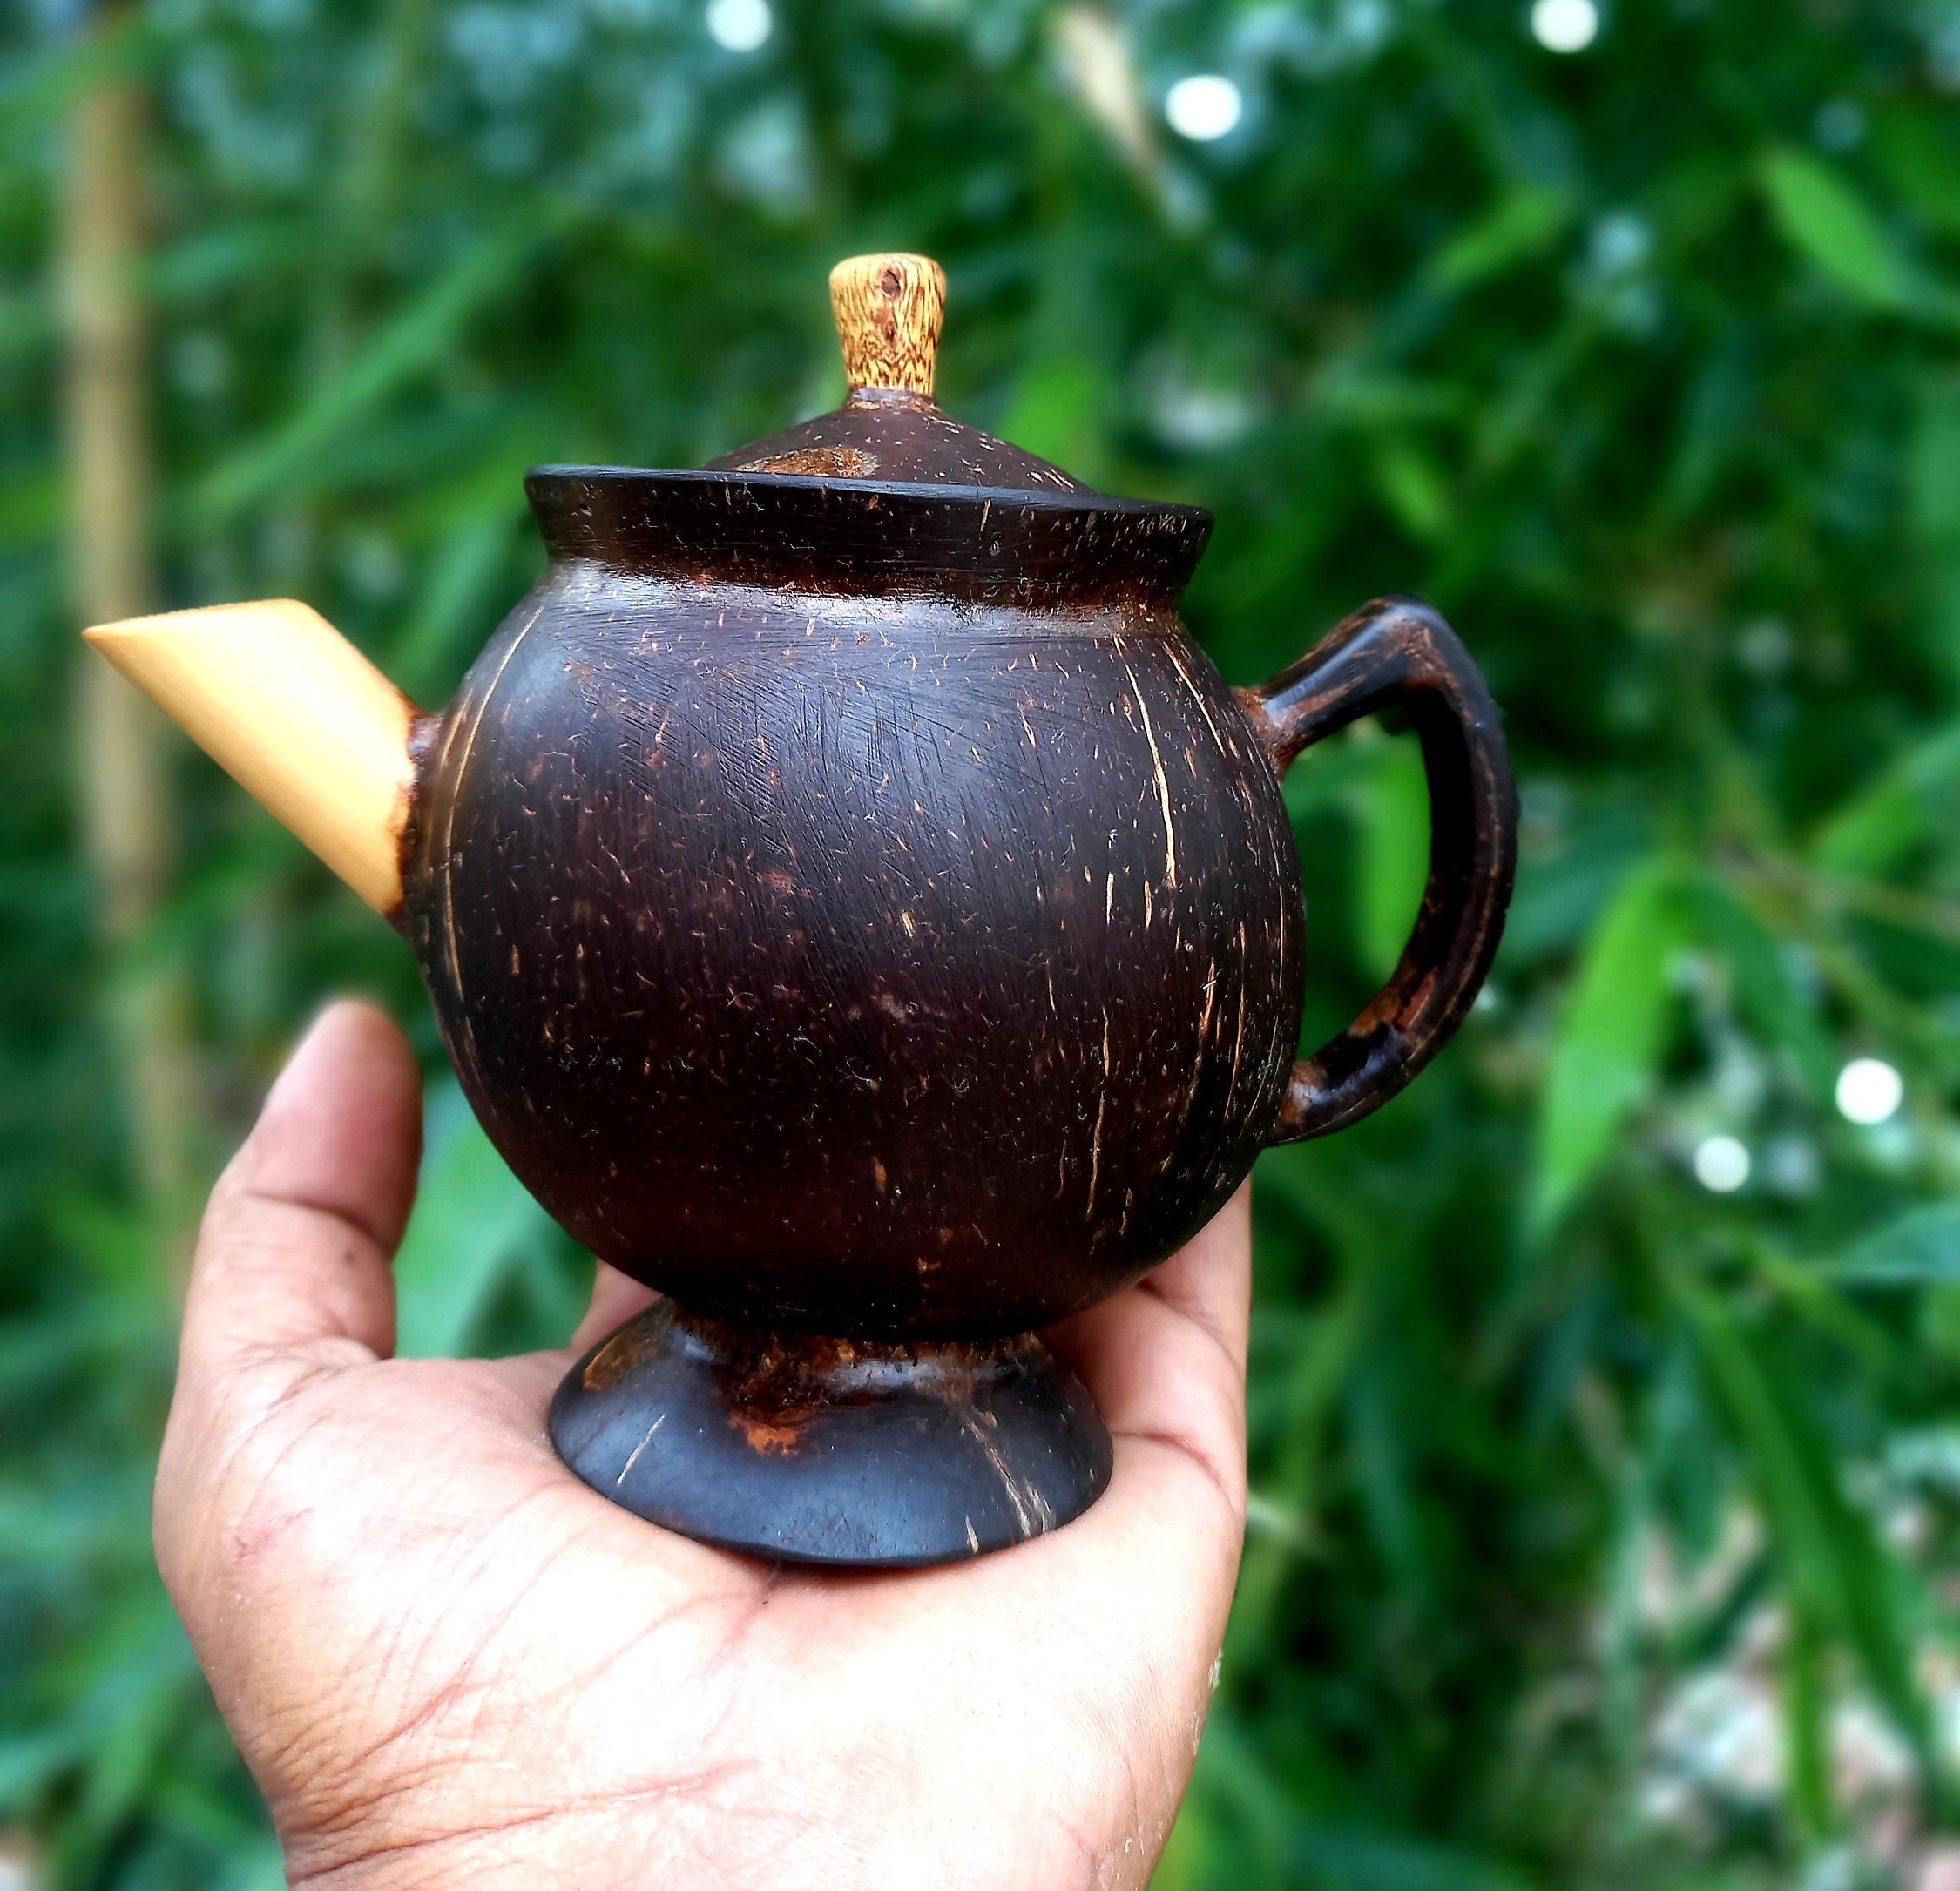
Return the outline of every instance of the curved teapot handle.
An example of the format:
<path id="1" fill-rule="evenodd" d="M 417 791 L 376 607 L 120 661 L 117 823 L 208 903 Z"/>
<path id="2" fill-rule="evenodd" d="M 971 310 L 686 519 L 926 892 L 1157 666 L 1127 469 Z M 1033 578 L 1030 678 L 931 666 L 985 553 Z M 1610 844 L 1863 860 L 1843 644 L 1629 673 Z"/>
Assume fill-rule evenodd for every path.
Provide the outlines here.
<path id="1" fill-rule="evenodd" d="M 1351 1025 L 1294 1066 L 1273 1141 L 1299 1141 L 1341 1129 L 1367 1115 L 1400 1091 L 1451 1036 L 1484 983 L 1499 942 L 1515 872 L 1517 802 L 1498 714 L 1476 663 L 1442 616 L 1414 599 L 1392 598 L 1372 602 L 1342 622 L 1307 656 L 1258 688 L 1235 692 L 1276 772 L 1281 773 L 1308 745 L 1369 713 L 1395 706 L 1408 714 L 1419 737 L 1429 789 L 1431 827 L 1429 874 L 1415 929 L 1390 980 Z"/>

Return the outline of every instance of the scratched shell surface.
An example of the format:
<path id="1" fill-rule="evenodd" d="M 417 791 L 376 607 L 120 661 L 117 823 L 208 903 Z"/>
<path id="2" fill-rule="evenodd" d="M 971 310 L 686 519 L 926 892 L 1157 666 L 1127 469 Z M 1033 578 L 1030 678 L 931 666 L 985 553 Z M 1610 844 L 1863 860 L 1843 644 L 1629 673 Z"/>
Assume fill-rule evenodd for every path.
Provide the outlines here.
<path id="1" fill-rule="evenodd" d="M 1163 1258 L 1213 1213 L 1273 1129 L 1297 1045 L 1303 934 L 1296 854 L 1276 780 L 1242 709 L 1163 602 L 1105 598 L 1070 610 L 755 586 L 558 558 L 485 651 L 434 735 L 410 847 L 407 920 L 463 1084 L 518 1176 L 571 1232 L 613 1265 L 709 1314 L 814 1331 L 977 1336 L 1020 1331 L 1092 1302 Z"/>

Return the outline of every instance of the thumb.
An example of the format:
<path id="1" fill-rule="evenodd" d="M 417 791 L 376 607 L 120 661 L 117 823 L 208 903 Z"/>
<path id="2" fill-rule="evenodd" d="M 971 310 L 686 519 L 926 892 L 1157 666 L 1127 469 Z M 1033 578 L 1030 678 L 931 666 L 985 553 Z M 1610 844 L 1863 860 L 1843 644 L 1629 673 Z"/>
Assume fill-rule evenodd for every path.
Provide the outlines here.
<path id="1" fill-rule="evenodd" d="M 213 1192 L 198 1242 L 186 1300 L 179 1374 L 179 1391 L 206 1390 L 244 1354 L 263 1358 L 268 1350 L 316 1351 L 319 1342 L 347 1342 L 372 1357 L 393 1351 L 395 1293 L 389 1266 L 413 1202 L 421 1139 L 420 1074 L 402 1034 L 382 1012 L 365 1002 L 342 1001 L 329 1007 L 308 1031 L 269 1093 L 258 1123 Z"/>

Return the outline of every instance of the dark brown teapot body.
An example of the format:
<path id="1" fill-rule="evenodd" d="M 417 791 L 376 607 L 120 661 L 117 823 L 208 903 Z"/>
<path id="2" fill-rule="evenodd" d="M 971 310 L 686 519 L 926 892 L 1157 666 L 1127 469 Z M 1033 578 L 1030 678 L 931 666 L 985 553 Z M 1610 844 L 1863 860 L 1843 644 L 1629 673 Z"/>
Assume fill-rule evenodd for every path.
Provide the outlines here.
<path id="1" fill-rule="evenodd" d="M 616 561 L 560 557 L 475 665 L 431 747 L 406 875 L 409 923 L 460 1077 L 499 1150 L 553 1214 L 612 1265 L 705 1312 L 811 1331 L 982 1337 L 1042 1325 L 1103 1297 L 1173 1249 L 1208 1219 L 1275 1128 L 1300 1032 L 1302 915 L 1295 848 L 1274 774 L 1249 718 L 1160 596 L 1017 603 L 793 588 L 634 568 L 629 533 L 614 534 Z M 548 533 L 573 486 L 589 514 L 619 483 L 540 474 Z"/>

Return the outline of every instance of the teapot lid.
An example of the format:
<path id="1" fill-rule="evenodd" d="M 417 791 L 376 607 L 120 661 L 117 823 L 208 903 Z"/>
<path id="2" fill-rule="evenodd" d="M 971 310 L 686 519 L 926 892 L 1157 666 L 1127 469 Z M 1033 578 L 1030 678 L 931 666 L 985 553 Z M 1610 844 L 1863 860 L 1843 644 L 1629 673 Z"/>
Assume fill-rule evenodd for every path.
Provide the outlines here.
<path id="1" fill-rule="evenodd" d="M 932 398 L 946 283 L 938 264 L 922 255 L 892 253 L 848 258 L 832 269 L 829 285 L 850 390 L 842 406 L 684 472 L 605 467 L 537 467 L 525 485 L 551 554 L 633 570 L 743 583 L 891 594 L 939 593 L 985 603 L 1175 603 L 1209 537 L 1213 516 L 1200 507 L 1106 497 L 1050 463 L 947 415 Z"/>

